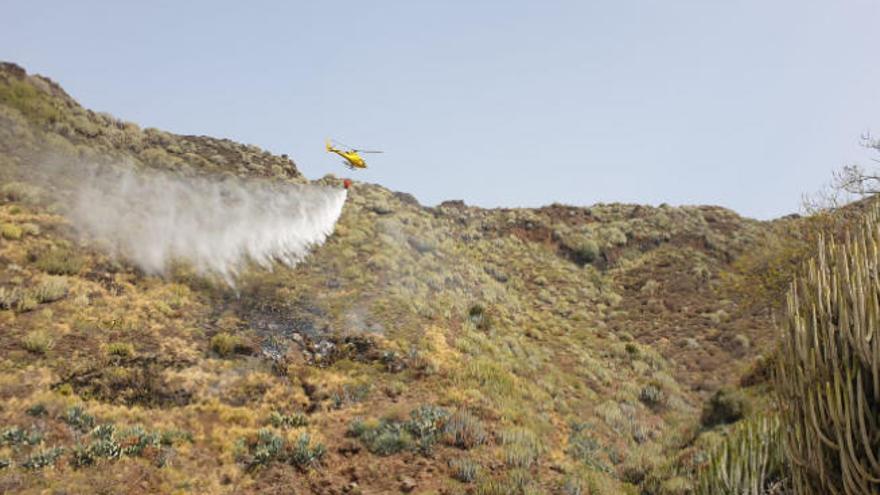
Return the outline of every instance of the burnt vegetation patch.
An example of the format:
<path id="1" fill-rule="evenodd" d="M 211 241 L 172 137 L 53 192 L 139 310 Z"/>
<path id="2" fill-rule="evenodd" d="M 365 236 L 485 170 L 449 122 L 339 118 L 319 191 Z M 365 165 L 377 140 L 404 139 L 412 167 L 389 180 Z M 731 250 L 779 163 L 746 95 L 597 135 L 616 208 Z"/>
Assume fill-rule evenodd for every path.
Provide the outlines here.
<path id="1" fill-rule="evenodd" d="M 177 407 L 189 404 L 192 399 L 192 392 L 176 387 L 164 378 L 162 371 L 169 367 L 179 367 L 180 363 L 169 363 L 160 361 L 157 357 L 145 356 L 126 358 L 118 357 L 114 359 L 95 363 L 83 370 L 74 371 L 52 386 L 53 390 L 68 385 L 83 399 L 91 399 L 114 404 L 123 404 L 128 406 L 139 405 L 145 407 Z"/>

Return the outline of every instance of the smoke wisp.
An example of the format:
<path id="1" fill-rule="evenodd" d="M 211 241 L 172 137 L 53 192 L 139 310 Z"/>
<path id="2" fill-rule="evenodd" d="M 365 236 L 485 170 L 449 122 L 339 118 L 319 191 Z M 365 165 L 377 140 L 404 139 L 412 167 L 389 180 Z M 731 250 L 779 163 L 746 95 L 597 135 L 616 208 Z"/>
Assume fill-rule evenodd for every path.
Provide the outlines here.
<path id="1" fill-rule="evenodd" d="M 342 210 L 346 197 L 346 190 L 329 187 L 272 183 L 231 178 L 220 180 L 179 176 L 165 172 L 122 169 L 94 168 L 75 186 L 70 217 L 77 230 L 108 244 L 113 253 L 134 263 L 147 273 L 164 274 L 173 262 L 181 261 L 191 264 L 200 274 L 217 274 L 232 284 L 239 270 L 250 261 L 268 269 L 277 262 L 292 266 L 303 260 L 311 248 L 322 244 L 332 232 Z"/>

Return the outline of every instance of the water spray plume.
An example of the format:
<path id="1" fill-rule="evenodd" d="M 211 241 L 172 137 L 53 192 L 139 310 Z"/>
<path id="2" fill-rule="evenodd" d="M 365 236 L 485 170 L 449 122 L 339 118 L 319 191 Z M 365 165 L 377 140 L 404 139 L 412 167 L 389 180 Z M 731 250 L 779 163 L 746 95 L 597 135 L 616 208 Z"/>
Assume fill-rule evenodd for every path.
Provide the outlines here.
<path id="1" fill-rule="evenodd" d="M 347 193 L 344 189 L 231 178 L 218 179 L 183 177 L 166 172 L 100 168 L 95 167 L 75 186 L 70 219 L 79 231 L 107 244 L 113 253 L 130 261 L 149 274 L 163 274 L 176 262 L 186 262 L 203 275 L 218 275 L 231 284 L 246 263 L 255 263 L 267 269 L 276 263 L 292 266 L 303 260 L 312 248 L 323 243 L 332 232 L 342 210 Z"/>

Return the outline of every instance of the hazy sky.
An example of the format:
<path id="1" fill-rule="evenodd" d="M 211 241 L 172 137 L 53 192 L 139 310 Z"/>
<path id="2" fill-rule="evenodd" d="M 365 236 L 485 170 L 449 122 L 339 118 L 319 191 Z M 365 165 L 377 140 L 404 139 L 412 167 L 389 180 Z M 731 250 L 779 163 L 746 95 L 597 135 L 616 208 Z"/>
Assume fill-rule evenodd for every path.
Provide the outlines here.
<path id="1" fill-rule="evenodd" d="M 817 190 L 836 167 L 855 161 L 870 164 L 871 155 L 859 146 L 859 135 L 880 129 L 880 0 L 767 0 L 445 1 L 157 2 L 0 0 L 0 57 L 57 80 L 85 106 L 142 124 L 180 133 L 227 137 L 291 155 L 308 178 L 343 174 L 412 193 L 426 205 L 452 198 L 483 206 L 533 206 L 558 202 L 580 205 L 614 201 L 656 204 L 719 204 L 753 217 L 767 218 L 797 211 L 802 193 Z M 322 148 L 326 136 L 360 147 L 384 149 L 386 154 L 370 156 L 369 170 L 350 173 Z"/>

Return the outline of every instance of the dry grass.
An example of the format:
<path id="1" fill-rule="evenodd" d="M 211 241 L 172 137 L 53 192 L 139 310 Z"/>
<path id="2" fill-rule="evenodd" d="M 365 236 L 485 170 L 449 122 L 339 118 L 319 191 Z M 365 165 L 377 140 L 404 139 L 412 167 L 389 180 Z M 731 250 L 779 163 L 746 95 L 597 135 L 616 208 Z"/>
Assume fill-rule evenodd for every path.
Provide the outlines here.
<path id="1" fill-rule="evenodd" d="M 614 204 L 579 209 L 557 205 L 540 209 L 483 210 L 453 205 L 429 209 L 378 186 L 355 184 L 334 236 L 298 268 L 248 272 L 234 291 L 200 279 L 180 266 L 169 279 L 149 277 L 68 237 L 61 211 L 46 207 L 54 199 L 35 185 L 13 176 L 0 187 L 0 223 L 21 230 L 0 244 L 0 314 L 0 343 L 6 351 L 0 377 L 0 425 L 31 425 L 35 419 L 24 411 L 45 403 L 46 438 L 73 449 L 76 437 L 85 440 L 81 469 L 0 470 L 0 483 L 18 478 L 17 489 L 39 491 L 51 485 L 87 492 L 125 492 L 129 478 L 143 480 L 143 492 L 266 493 L 347 486 L 354 471 L 363 492 L 399 492 L 401 477 L 416 476 L 425 494 L 467 485 L 476 493 L 634 493 L 645 472 L 624 480 L 622 452 L 638 452 L 649 466 L 675 448 L 673 438 L 697 420 L 712 366 L 731 371 L 763 344 L 760 322 L 719 298 L 717 277 L 764 227 L 717 208 L 651 208 Z M 0 138 L 2 170 L 12 173 L 39 149 L 50 148 L 59 156 L 99 161 L 132 160 L 138 165 L 303 181 L 287 159 L 227 141 L 173 135 L 86 111 L 28 77 L 25 90 L 0 79 L 0 116 L 18 136 L 12 144 Z M 187 431 L 192 441 L 174 442 L 174 453 L 160 468 L 150 456 L 124 456 L 103 470 L 88 432 L 103 422 L 143 428 L 144 452 L 154 452 L 150 432 Z M 34 465 L 49 462 L 54 453 L 33 448 Z M 70 406 L 86 404 L 79 416 L 67 417 Z M 68 463 L 69 450 L 55 461 Z M 697 345 L 678 345 L 685 338 Z"/>
<path id="2" fill-rule="evenodd" d="M 54 345 L 55 341 L 49 332 L 44 330 L 36 330 L 30 332 L 25 335 L 21 342 L 23 347 L 30 352 L 36 354 L 46 354 Z"/>

